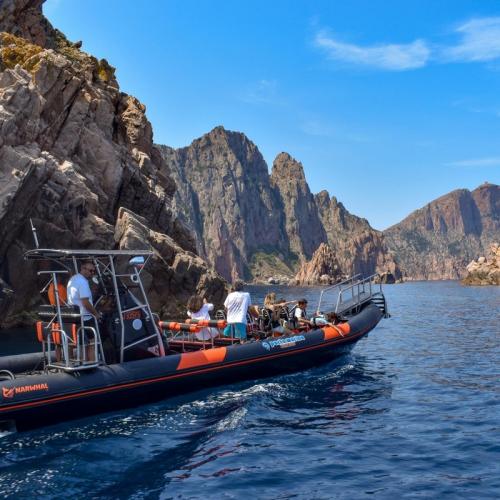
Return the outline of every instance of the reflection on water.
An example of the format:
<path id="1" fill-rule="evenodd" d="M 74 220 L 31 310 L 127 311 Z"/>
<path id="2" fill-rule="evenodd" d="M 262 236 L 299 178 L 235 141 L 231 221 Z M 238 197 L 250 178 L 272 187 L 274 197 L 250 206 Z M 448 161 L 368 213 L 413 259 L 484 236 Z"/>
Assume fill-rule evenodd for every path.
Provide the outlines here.
<path id="1" fill-rule="evenodd" d="M 498 289 L 466 289 L 453 282 L 437 283 L 415 283 L 386 287 L 392 318 L 383 322 L 350 353 L 329 364 L 296 374 L 229 385 L 122 412 L 108 414 L 2 438 L 0 454 L 0 492 L 7 497 L 48 497 L 87 496 L 91 498 L 237 498 L 250 495 L 260 498 L 354 498 L 370 494 L 381 498 L 407 496 L 484 498 L 497 496 L 500 486 L 500 448 L 494 439 L 500 426 L 498 388 L 498 365 L 500 358 L 498 307 L 500 296 Z M 312 290 L 282 289 L 278 292 L 286 297 L 318 297 Z M 252 288 L 254 302 L 271 287 Z"/>

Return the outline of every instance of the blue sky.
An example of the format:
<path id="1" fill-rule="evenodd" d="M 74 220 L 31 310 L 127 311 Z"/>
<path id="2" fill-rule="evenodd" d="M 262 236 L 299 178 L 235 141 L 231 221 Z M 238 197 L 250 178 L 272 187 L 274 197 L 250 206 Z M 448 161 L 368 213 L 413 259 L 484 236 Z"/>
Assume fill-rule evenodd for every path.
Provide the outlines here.
<path id="1" fill-rule="evenodd" d="M 168 0 L 140 2 L 128 0 L 47 0 L 43 13 L 72 41 L 82 40 L 84 50 L 115 65 L 121 89 L 139 98 L 147 107 L 147 116 L 153 125 L 155 142 L 176 147 L 185 146 L 217 125 L 245 133 L 259 148 L 270 167 L 277 153 L 285 150 L 302 163 L 312 192 L 326 189 L 356 215 L 367 218 L 376 229 L 385 229 L 435 198 L 457 188 L 473 189 L 485 181 L 500 183 L 500 1 L 421 0 L 309 1 Z"/>

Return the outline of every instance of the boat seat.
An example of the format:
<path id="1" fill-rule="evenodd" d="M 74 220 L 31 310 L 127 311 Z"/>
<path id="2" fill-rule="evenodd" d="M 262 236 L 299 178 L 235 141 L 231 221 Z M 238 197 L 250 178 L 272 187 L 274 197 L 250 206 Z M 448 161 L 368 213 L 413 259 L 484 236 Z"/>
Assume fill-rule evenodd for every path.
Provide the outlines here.
<path id="1" fill-rule="evenodd" d="M 59 332 L 59 323 L 52 323 L 50 329 L 48 328 L 48 324 L 41 321 L 37 321 L 36 326 L 36 337 L 38 341 L 42 343 L 47 341 L 48 334 L 52 331 L 51 342 L 56 345 L 62 345 L 61 336 L 61 332 Z M 69 329 L 65 330 L 74 344 L 76 344 L 77 340 L 77 326 L 74 322 Z"/>

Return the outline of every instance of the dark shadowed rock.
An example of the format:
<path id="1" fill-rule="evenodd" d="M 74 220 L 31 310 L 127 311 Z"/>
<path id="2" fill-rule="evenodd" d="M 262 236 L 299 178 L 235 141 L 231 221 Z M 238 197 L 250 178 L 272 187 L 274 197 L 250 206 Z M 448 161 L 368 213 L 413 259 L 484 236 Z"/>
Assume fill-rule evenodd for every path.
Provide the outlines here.
<path id="1" fill-rule="evenodd" d="M 222 307 L 227 290 L 219 275 L 214 271 L 196 254 L 184 251 L 170 236 L 150 230 L 147 220 L 134 214 L 130 211 L 122 208 L 118 214 L 114 236 L 116 242 L 119 249 L 153 250 L 154 254 L 153 258 L 143 272 L 143 280 L 149 291 L 149 296 L 153 309 L 160 311 L 163 317 L 176 318 L 180 312 L 185 313 L 187 302 L 190 296 L 194 293 L 207 297 L 218 307 Z"/>

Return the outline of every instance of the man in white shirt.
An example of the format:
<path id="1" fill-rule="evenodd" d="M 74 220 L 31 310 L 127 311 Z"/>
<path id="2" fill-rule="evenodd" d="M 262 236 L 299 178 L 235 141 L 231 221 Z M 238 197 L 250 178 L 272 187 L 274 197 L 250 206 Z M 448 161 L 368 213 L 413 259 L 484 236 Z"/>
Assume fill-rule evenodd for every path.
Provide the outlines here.
<path id="1" fill-rule="evenodd" d="M 242 291 L 244 284 L 241 280 L 236 280 L 232 287 L 232 292 L 227 297 L 224 303 L 227 313 L 227 325 L 224 331 L 224 335 L 243 339 L 247 339 L 246 325 L 247 327 L 247 312 L 251 302 L 250 293 Z"/>
<path id="2" fill-rule="evenodd" d="M 96 273 L 96 271 L 93 261 L 83 261 L 80 266 L 80 272 L 71 277 L 67 285 L 67 294 L 68 304 L 73 305 L 78 305 L 80 309 L 80 314 L 85 322 L 92 319 L 93 315 L 97 319 L 101 316 L 93 306 L 92 295 L 88 280 Z"/>

